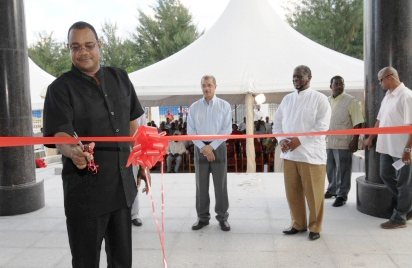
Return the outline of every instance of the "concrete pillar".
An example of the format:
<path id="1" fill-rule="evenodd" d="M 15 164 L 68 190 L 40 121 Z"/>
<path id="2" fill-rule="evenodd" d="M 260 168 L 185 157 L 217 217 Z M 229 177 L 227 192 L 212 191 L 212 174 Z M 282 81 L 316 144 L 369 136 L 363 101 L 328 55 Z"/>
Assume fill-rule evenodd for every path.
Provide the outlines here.
<path id="1" fill-rule="evenodd" d="M 0 136 L 32 136 L 32 125 L 31 104 L 29 84 L 28 53 L 27 48 L 25 26 L 25 20 L 23 0 L 3 0 L 0 5 L 0 119 Z M 44 206 L 44 188 L 43 181 L 36 181 L 33 145 L 22 147 L 0 148 L 0 216 L 21 214 L 34 211 Z"/>

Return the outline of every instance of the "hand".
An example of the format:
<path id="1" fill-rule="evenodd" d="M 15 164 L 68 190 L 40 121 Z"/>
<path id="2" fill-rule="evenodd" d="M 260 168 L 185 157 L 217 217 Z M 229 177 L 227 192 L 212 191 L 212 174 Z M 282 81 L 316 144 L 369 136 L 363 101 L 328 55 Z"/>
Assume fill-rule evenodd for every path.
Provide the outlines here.
<path id="1" fill-rule="evenodd" d="M 79 146 L 73 146 L 71 150 L 71 155 L 70 157 L 78 169 L 83 169 L 87 167 L 87 162 L 92 160 L 93 159 L 93 155 L 92 155 L 88 152 L 83 152 L 83 148 Z M 89 144 L 90 149 L 94 149 L 95 145 L 95 143 L 93 142 Z"/>
<path id="2" fill-rule="evenodd" d="M 205 145 L 204 147 L 200 149 L 200 152 L 205 156 L 206 156 L 213 152 L 213 147 L 209 145 Z"/>
<path id="3" fill-rule="evenodd" d="M 294 151 L 295 149 L 301 145 L 301 144 L 300 140 L 296 137 L 290 137 L 289 140 L 290 140 L 288 144 L 287 143 L 288 147 L 289 145 L 290 151 Z"/>
<path id="4" fill-rule="evenodd" d="M 210 162 L 216 161 L 215 160 L 215 156 L 213 152 L 209 153 L 211 154 L 206 155 L 207 160 Z"/>
<path id="5" fill-rule="evenodd" d="M 289 149 L 288 142 L 290 142 L 286 139 L 282 139 L 284 140 L 281 140 L 280 144 L 281 148 L 281 150 L 283 153 L 287 153 L 288 152 L 290 148 Z"/>
<path id="6" fill-rule="evenodd" d="M 358 140 L 357 138 L 353 138 L 351 142 L 349 144 L 349 150 L 353 153 L 357 151 L 358 149 Z"/>
<path id="7" fill-rule="evenodd" d="M 373 146 L 372 142 L 373 140 L 370 135 L 368 138 L 363 141 L 363 149 L 369 149 Z"/>
<path id="8" fill-rule="evenodd" d="M 402 156 L 402 160 L 405 164 L 406 165 L 410 165 L 411 163 L 411 153 L 403 152 Z"/>
<path id="9" fill-rule="evenodd" d="M 148 192 L 148 184 L 151 185 L 151 178 L 149 169 L 147 169 L 147 173 L 148 177 L 147 179 L 144 168 L 139 168 L 139 170 L 137 176 L 137 188 L 140 188 L 141 183 L 142 179 L 145 183 L 145 187 L 142 189 L 142 193 L 146 193 L 147 196 Z"/>

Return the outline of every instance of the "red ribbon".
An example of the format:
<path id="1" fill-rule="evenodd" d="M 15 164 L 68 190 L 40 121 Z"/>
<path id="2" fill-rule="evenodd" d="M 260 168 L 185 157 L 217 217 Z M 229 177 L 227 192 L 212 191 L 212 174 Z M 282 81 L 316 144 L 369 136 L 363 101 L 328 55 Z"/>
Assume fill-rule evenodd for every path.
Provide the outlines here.
<path id="1" fill-rule="evenodd" d="M 166 155 L 166 149 L 168 145 L 168 141 L 162 138 L 166 135 L 166 131 L 159 134 L 157 128 L 145 126 L 140 126 L 138 130 L 133 137 L 135 144 L 129 156 L 126 167 L 137 164 L 142 167 L 151 169 L 159 161 L 164 162 L 164 155 Z"/>
<path id="2" fill-rule="evenodd" d="M 167 268 L 167 264 L 165 251 L 164 240 L 164 229 L 165 231 L 164 224 L 164 175 L 163 171 L 164 167 L 164 163 L 162 160 L 161 165 L 161 193 L 162 207 L 161 211 L 162 229 L 160 229 L 159 223 L 156 215 L 154 201 L 152 194 L 151 187 L 150 183 L 147 183 L 148 191 L 151 200 L 152 206 L 152 212 L 158 232 L 160 242 L 162 250 L 163 262 L 165 268 Z M 146 178 L 148 178 L 148 173 L 146 168 L 145 171 Z"/>
<path id="3" fill-rule="evenodd" d="M 412 126 L 396 126 L 394 127 L 366 128 L 360 129 L 335 130 L 331 131 L 309 132 L 293 133 L 271 134 L 247 135 L 192 135 L 170 136 L 164 136 L 164 134 L 160 134 L 159 139 L 160 143 L 171 140 L 205 140 L 230 139 L 261 138 L 291 137 L 308 136 L 319 136 L 323 135 L 328 136 L 342 135 L 379 134 L 412 134 Z M 134 142 L 137 132 L 134 137 L 125 136 L 105 137 L 78 137 L 78 141 L 72 137 L 0 137 L 0 147 L 28 146 L 38 144 L 77 144 L 79 140 L 83 141 L 98 142 Z M 153 130 L 151 132 L 154 136 Z"/>
<path id="4" fill-rule="evenodd" d="M 164 179 L 163 175 L 164 165 L 164 155 L 166 155 L 166 149 L 168 145 L 168 140 L 163 139 L 167 132 L 163 132 L 159 134 L 157 128 L 145 126 L 140 126 L 134 135 L 133 138 L 135 142 L 132 151 L 129 156 L 126 167 L 137 164 L 142 168 L 144 168 L 146 177 L 149 178 L 147 170 L 152 168 L 159 160 L 161 163 L 161 194 L 162 206 L 161 217 L 162 229 L 160 229 L 158 220 L 156 215 L 154 202 L 150 183 L 146 183 L 152 204 L 152 212 L 157 229 L 162 250 L 163 262 L 165 268 L 167 268 L 167 264 L 165 251 L 164 240 Z"/>

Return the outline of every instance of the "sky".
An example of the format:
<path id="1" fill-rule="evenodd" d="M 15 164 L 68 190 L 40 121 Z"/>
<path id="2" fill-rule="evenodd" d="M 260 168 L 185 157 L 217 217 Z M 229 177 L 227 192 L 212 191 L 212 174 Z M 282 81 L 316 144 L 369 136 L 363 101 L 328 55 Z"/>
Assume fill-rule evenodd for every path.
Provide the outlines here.
<path id="1" fill-rule="evenodd" d="M 155 4 L 157 0 L 72 0 L 68 1 L 62 0 L 24 0 L 25 8 L 27 41 L 29 46 L 37 41 L 37 33 L 44 31 L 49 33 L 53 31 L 53 37 L 60 42 L 66 42 L 67 35 L 67 31 L 72 24 L 77 21 L 85 21 L 93 25 L 99 34 L 101 31 L 101 26 L 105 20 L 117 23 L 118 29 L 118 34 L 123 38 L 129 38 L 131 34 L 135 29 L 138 24 L 138 9 L 142 9 L 147 14 L 153 14 L 151 7 Z M 223 12 L 230 0 L 180 0 L 182 4 L 189 8 L 194 18 L 194 22 L 198 27 L 199 31 L 206 30 L 210 28 Z M 287 3 L 287 0 L 267 0 L 280 15 L 284 17 L 284 11 L 282 7 Z"/>

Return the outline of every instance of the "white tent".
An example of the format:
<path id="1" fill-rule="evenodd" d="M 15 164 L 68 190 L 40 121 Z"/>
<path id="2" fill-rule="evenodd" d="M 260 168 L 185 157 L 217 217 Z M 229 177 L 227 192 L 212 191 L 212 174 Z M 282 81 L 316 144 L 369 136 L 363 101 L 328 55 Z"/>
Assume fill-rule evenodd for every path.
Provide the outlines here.
<path id="1" fill-rule="evenodd" d="M 56 78 L 46 72 L 37 65 L 29 58 L 29 72 L 30 82 L 31 100 L 32 110 L 42 110 L 44 103 L 44 95 L 48 87 Z"/>
<path id="2" fill-rule="evenodd" d="M 347 91 L 362 99 L 364 86 L 364 62 L 329 49 L 310 40 L 291 28 L 272 8 L 266 0 L 231 0 L 220 18 L 205 34 L 189 46 L 175 54 L 155 64 L 130 74 L 129 75 L 143 106 L 176 105 L 188 105 L 201 97 L 200 78 L 207 73 L 216 76 L 218 86 L 216 91 L 217 95 L 233 104 L 245 102 L 245 94 L 249 92 L 256 93 L 265 93 L 268 102 L 280 102 L 286 92 L 293 92 L 292 77 L 293 69 L 299 65 L 306 65 L 311 68 L 313 77 L 311 84 L 312 88 L 329 94 L 330 90 L 329 86 L 331 77 L 338 75 L 344 77 Z"/>

